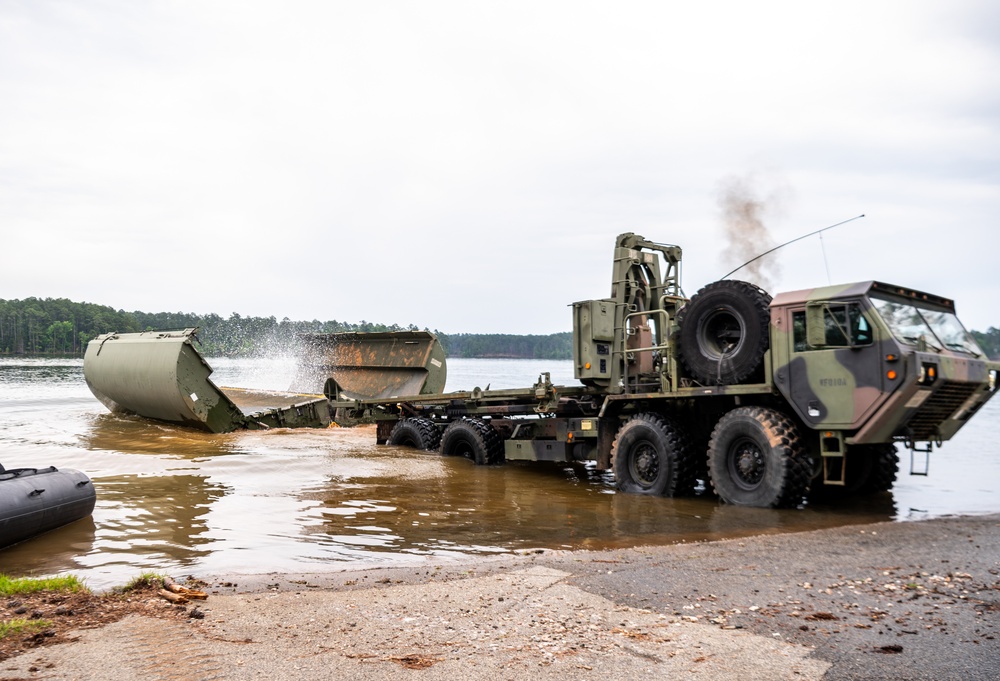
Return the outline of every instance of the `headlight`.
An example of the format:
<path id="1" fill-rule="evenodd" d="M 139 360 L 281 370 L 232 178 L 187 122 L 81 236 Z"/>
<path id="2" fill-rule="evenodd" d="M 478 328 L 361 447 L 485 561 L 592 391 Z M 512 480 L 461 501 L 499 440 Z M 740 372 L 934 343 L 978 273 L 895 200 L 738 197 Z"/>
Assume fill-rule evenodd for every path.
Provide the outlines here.
<path id="1" fill-rule="evenodd" d="M 995 391 L 996 388 L 997 370 L 990 370 L 988 376 L 988 381 L 989 391 L 991 392 Z"/>
<path id="2" fill-rule="evenodd" d="M 932 363 L 922 363 L 918 375 L 918 384 L 923 385 L 932 385 L 937 380 L 937 366 Z"/>

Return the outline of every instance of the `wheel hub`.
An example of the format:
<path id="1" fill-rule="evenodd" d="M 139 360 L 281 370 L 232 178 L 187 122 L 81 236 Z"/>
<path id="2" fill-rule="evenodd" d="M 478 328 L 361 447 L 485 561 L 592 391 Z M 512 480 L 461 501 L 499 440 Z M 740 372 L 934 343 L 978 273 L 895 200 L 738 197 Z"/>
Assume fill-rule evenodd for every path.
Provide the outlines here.
<path id="1" fill-rule="evenodd" d="M 648 444 L 644 444 L 637 447 L 632 458 L 632 471 L 634 479 L 640 484 L 645 487 L 649 487 L 656 481 L 659 471 L 659 458 L 654 448 Z"/>
<path id="2" fill-rule="evenodd" d="M 708 356 L 718 359 L 733 354 L 740 345 L 743 339 L 742 326 L 739 319 L 727 309 L 719 309 L 704 320 L 699 340 L 703 352 Z"/>
<path id="3" fill-rule="evenodd" d="M 733 478 L 739 486 L 745 489 L 752 489 L 761 483 L 766 470 L 765 458 L 762 451 L 754 442 L 747 440 L 742 440 L 733 447 L 730 463 Z"/>

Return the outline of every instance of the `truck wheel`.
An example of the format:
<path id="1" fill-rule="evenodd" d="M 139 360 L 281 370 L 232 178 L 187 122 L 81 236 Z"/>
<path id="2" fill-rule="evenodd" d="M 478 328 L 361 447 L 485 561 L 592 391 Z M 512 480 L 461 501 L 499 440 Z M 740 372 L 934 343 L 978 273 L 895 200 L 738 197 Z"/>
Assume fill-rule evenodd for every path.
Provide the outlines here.
<path id="1" fill-rule="evenodd" d="M 740 383 L 752 375 L 760 366 L 764 355 L 769 346 L 770 295 L 753 284 L 740 281 L 722 280 L 706 285 L 678 312 L 677 322 L 680 328 L 679 351 L 681 360 L 693 378 L 704 385 L 726 385 Z"/>
<path id="2" fill-rule="evenodd" d="M 440 452 L 447 456 L 461 456 L 471 459 L 478 465 L 495 465 L 504 463 L 504 449 L 502 436 L 490 425 L 481 419 L 464 418 L 451 424 L 445 429 L 440 444 Z"/>
<path id="3" fill-rule="evenodd" d="M 809 489 L 811 468 L 810 459 L 801 443 L 797 427 L 789 418 L 774 410 L 757 407 L 741 407 L 732 410 L 721 418 L 713 431 L 708 454 L 709 477 L 717 495 L 726 503 L 759 507 L 786 507 L 798 505 Z"/>
<path id="4" fill-rule="evenodd" d="M 822 485 L 822 474 L 817 478 L 819 482 L 811 492 L 812 497 L 821 501 L 833 501 L 849 496 L 873 494 L 890 490 L 895 482 L 899 458 L 892 443 L 848 446 L 846 466 L 845 485 Z"/>
<path id="5" fill-rule="evenodd" d="M 855 455 L 868 461 L 861 479 L 853 481 L 856 491 L 861 494 L 869 494 L 889 491 L 893 486 L 896 480 L 899 459 L 895 447 L 892 443 L 883 443 L 868 445 L 859 445 L 855 447 Z M 851 484 L 850 475 L 847 483 Z"/>
<path id="6" fill-rule="evenodd" d="M 704 483 L 703 490 L 712 491 L 708 481 L 707 459 L 708 433 L 701 433 L 695 428 L 688 427 L 683 431 L 691 437 L 679 453 L 677 479 L 674 496 L 695 496 L 700 481 Z"/>
<path id="7" fill-rule="evenodd" d="M 436 451 L 442 438 L 439 430 L 430 419 L 418 417 L 408 417 L 397 422 L 388 437 L 387 444 L 401 446 L 405 446 L 428 451 Z"/>
<path id="8" fill-rule="evenodd" d="M 612 446 L 612 463 L 617 489 L 627 493 L 673 496 L 678 484 L 678 469 L 682 462 L 690 461 L 689 446 L 682 430 L 671 420 L 656 413 L 642 413 L 631 417 L 620 428 Z"/>

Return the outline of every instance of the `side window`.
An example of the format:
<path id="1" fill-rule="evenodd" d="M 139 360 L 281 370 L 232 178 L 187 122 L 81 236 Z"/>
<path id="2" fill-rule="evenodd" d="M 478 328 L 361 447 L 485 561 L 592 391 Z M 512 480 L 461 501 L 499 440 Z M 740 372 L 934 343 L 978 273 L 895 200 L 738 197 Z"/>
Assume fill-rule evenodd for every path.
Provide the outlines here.
<path id="1" fill-rule="evenodd" d="M 853 347 L 867 346 L 873 344 L 873 331 L 870 323 L 864 318 L 859 302 L 846 304 L 818 304 L 813 312 L 797 311 L 792 312 L 793 340 L 794 351 L 799 352 L 824 348 Z"/>
<path id="2" fill-rule="evenodd" d="M 870 345 L 873 341 L 873 336 L 871 326 L 861 313 L 860 305 L 852 303 L 849 307 L 849 313 L 853 345 Z"/>
<path id="3" fill-rule="evenodd" d="M 835 347 L 846 346 L 850 345 L 847 333 L 848 328 L 847 321 L 847 311 L 846 306 L 827 306 L 824 311 L 825 335 L 825 341 L 826 345 Z"/>
<path id="4" fill-rule="evenodd" d="M 801 352 L 809 349 L 806 332 L 806 314 L 804 310 L 796 311 L 792 313 L 793 341 L 793 349 L 797 352 Z"/>

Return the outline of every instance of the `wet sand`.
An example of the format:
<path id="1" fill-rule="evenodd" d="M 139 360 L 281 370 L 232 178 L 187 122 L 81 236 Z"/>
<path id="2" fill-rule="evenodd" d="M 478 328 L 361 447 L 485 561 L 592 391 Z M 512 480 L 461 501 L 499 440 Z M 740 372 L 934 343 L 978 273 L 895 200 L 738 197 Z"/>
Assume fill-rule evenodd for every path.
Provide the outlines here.
<path id="1" fill-rule="evenodd" d="M 135 616 L 101 629 L 81 632 L 78 642 L 38 649 L 0 663 L 0 678 L 101 679 L 289 678 L 304 679 L 354 678 L 491 679 L 623 679 L 682 672 L 688 678 L 821 679 L 997 679 L 1000 670 L 1000 514 L 899 523 L 881 523 L 690 544 L 601 551 L 545 551 L 456 562 L 322 574 L 194 575 L 209 582 L 210 599 L 197 607 L 204 616 L 182 623 Z"/>

